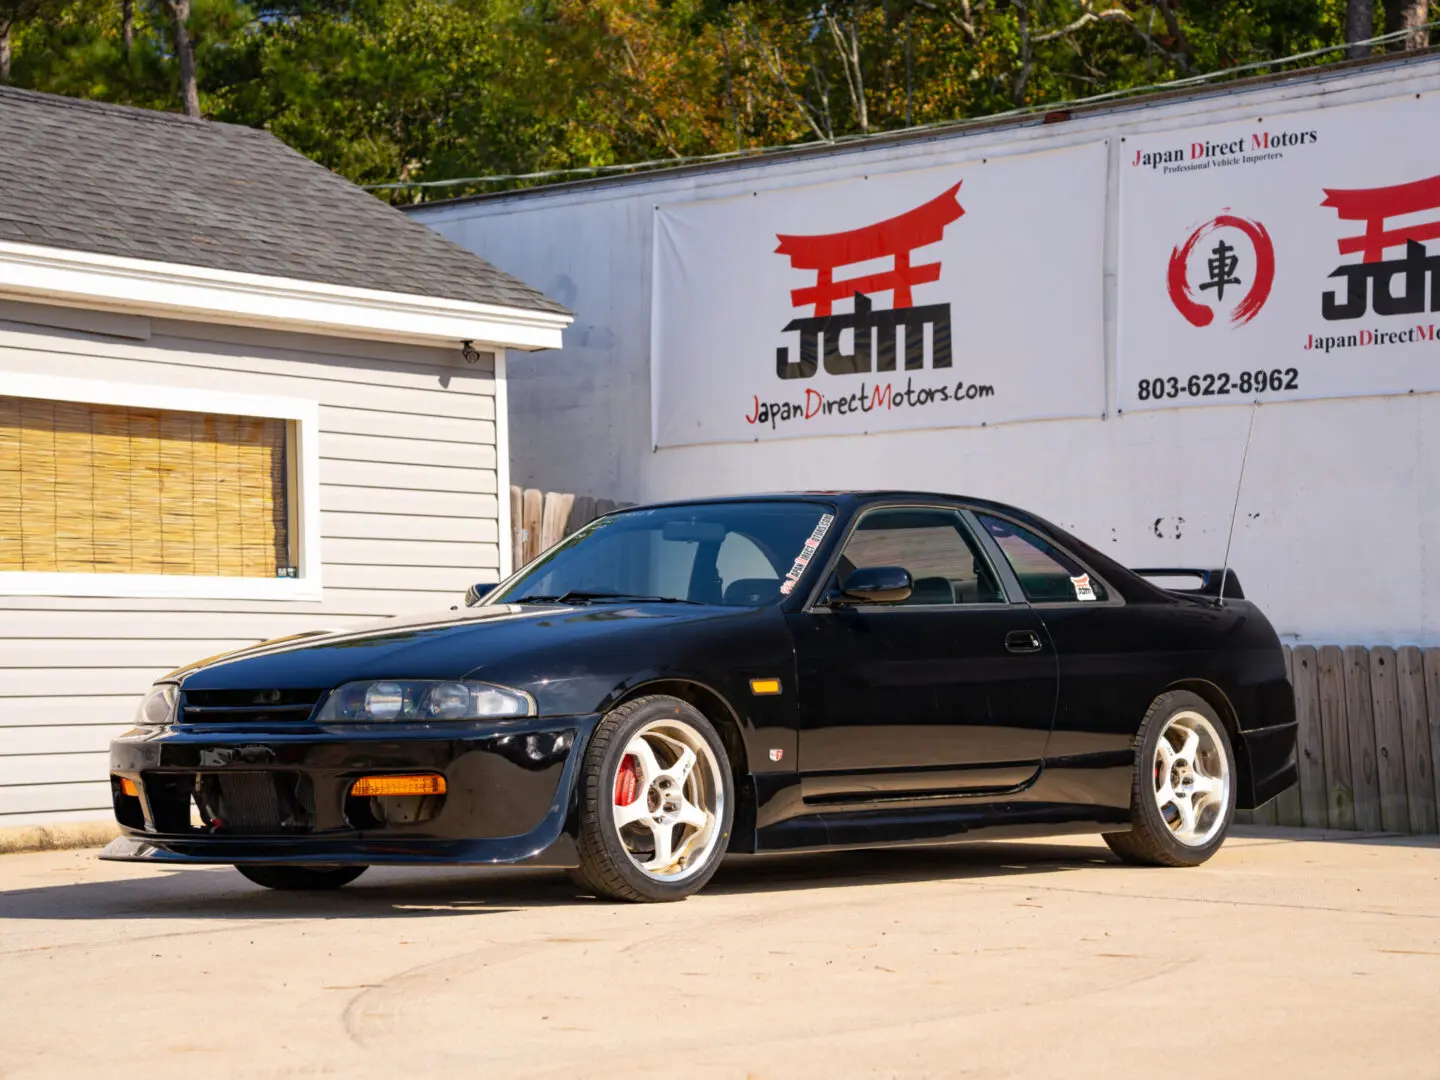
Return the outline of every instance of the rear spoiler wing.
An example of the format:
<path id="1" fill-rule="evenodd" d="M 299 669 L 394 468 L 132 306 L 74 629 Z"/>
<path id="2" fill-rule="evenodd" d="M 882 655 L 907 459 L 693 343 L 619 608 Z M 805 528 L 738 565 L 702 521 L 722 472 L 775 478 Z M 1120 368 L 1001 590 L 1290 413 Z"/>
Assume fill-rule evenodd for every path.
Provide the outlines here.
<path id="1" fill-rule="evenodd" d="M 1182 586 L 1163 584 L 1159 586 L 1167 591 L 1190 595 L 1199 595 L 1220 598 L 1223 578 L 1224 597 L 1243 600 L 1244 594 L 1234 570 L 1171 567 L 1167 568 L 1135 568 L 1133 572 L 1148 579 L 1182 578 L 1196 582 L 1193 586 Z"/>

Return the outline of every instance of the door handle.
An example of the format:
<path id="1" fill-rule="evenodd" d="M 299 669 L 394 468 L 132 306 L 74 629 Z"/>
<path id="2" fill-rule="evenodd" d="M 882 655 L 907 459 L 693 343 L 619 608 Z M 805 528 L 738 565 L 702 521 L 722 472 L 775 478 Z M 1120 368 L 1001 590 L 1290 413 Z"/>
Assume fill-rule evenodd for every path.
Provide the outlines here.
<path id="1" fill-rule="evenodd" d="M 1042 642 L 1039 636 L 1034 631 L 1026 630 L 1015 630 L 1007 633 L 1005 639 L 1005 648 L 1012 653 L 1032 653 L 1042 650 Z"/>

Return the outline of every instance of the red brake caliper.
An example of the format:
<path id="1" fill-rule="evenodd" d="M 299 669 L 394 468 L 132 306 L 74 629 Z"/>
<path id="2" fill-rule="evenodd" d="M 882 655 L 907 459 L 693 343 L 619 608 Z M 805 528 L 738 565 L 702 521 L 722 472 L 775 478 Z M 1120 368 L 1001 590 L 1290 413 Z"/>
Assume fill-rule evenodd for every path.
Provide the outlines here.
<path id="1" fill-rule="evenodd" d="M 614 801 L 617 806 L 627 806 L 634 802 L 637 796 L 639 780 L 638 769 L 638 761 L 634 755 L 627 755 L 623 760 L 617 773 L 614 797 Z"/>

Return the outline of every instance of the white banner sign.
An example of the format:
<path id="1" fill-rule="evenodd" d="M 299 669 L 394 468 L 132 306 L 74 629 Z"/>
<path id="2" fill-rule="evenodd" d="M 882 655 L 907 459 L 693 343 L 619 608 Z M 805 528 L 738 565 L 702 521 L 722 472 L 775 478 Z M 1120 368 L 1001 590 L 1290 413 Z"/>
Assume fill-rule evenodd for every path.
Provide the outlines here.
<path id="1" fill-rule="evenodd" d="M 652 329 L 653 436 L 656 446 L 884 432 L 1103 413 L 1104 397 L 1102 268 L 1106 169 L 1106 144 L 1094 143 L 1064 150 L 995 158 L 662 208 L 656 211 Z"/>
<path id="2" fill-rule="evenodd" d="M 1426 95 L 1126 139 L 1121 148 L 1118 372 L 1120 409 L 1393 393 L 1440 389 L 1440 246 L 1427 252 L 1427 242 L 1440 238 L 1440 143 L 1430 136 L 1440 125 L 1440 96 Z"/>

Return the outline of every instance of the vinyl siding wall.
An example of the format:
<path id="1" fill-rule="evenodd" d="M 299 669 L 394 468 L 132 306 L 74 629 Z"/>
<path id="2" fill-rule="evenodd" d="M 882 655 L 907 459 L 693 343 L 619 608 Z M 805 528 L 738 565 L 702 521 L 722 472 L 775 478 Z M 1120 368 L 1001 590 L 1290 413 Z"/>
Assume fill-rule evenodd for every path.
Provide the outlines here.
<path id="1" fill-rule="evenodd" d="M 0 827 L 99 817 L 110 811 L 106 749 L 110 737 L 128 727 L 139 697 L 156 677 L 186 662 L 269 638 L 310 629 L 350 627 L 401 613 L 449 608 L 471 583 L 499 576 L 494 365 L 489 355 L 467 365 L 457 351 L 317 337 L 135 317 L 102 316 L 4 302 L 0 304 L 0 395 L 9 372 L 300 398 L 318 403 L 323 598 L 320 602 L 0 596 Z"/>

